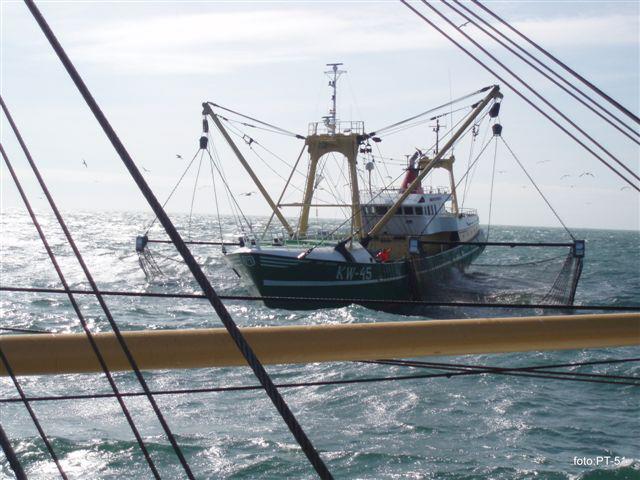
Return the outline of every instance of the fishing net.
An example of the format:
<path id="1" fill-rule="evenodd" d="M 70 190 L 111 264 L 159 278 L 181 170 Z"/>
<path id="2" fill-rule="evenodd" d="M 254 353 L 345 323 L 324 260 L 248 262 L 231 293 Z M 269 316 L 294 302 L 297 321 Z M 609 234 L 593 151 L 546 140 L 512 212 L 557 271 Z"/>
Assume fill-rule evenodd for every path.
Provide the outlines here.
<path id="1" fill-rule="evenodd" d="M 562 248 L 563 252 L 556 251 L 549 253 L 550 248 L 528 247 L 520 246 L 516 248 L 494 247 L 488 246 L 482 256 L 465 270 L 456 280 L 455 292 L 450 292 L 449 300 L 454 296 L 459 301 L 473 301 L 486 303 L 521 304 L 573 305 L 578 284 L 582 272 L 584 256 L 584 244 L 579 241 L 572 247 Z"/>

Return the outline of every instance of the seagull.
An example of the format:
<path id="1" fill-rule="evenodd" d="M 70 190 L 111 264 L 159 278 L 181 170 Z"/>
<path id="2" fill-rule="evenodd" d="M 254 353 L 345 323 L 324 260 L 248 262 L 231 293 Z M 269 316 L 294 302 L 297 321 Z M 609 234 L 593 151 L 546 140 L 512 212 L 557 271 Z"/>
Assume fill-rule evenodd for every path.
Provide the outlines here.
<path id="1" fill-rule="evenodd" d="M 88 166 L 85 160 L 83 159 L 82 158 L 82 163 L 86 169 L 87 167 L 88 169 Z"/>
<path id="2" fill-rule="evenodd" d="M 537 164 L 541 164 L 546 163 L 551 161 L 549 160 L 544 160 L 536 162 Z"/>
<path id="3" fill-rule="evenodd" d="M 180 154 L 176 154 L 176 158 L 181 159 L 183 158 Z"/>
<path id="4" fill-rule="evenodd" d="M 621 192 L 623 190 L 629 189 L 632 187 L 628 186 L 624 186 L 620 188 Z"/>
<path id="5" fill-rule="evenodd" d="M 148 173 L 150 173 L 150 171 L 143 166 L 141 165 L 142 170 Z"/>
<path id="6" fill-rule="evenodd" d="M 501 170 L 496 172 L 499 174 L 507 173 L 507 171 L 505 170 Z"/>
<path id="7" fill-rule="evenodd" d="M 576 186 L 574 185 L 570 185 L 570 188 L 574 188 Z"/>
<path id="8" fill-rule="evenodd" d="M 579 177 L 588 176 L 594 177 L 595 179 L 595 176 L 590 172 L 584 172 L 580 174 Z"/>
<path id="9" fill-rule="evenodd" d="M 464 23 L 459 26 L 458 27 L 458 28 L 462 28 L 466 26 L 466 25 L 470 23 L 470 21 L 468 21 Z"/>
<path id="10" fill-rule="evenodd" d="M 572 176 L 568 174 L 564 174 L 566 175 L 562 175 L 560 178 L 561 180 L 565 178 Z"/>
<path id="11" fill-rule="evenodd" d="M 257 192 L 253 192 L 253 191 L 251 192 L 242 193 L 239 195 L 246 196 L 250 196 L 255 193 Z"/>

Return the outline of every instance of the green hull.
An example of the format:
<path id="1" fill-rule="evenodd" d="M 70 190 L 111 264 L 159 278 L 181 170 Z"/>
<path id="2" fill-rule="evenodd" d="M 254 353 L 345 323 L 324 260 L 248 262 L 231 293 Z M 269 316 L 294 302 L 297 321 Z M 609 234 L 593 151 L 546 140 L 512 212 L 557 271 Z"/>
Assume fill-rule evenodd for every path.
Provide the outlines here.
<path id="1" fill-rule="evenodd" d="M 253 295 L 267 297 L 297 297 L 305 300 L 265 299 L 267 307 L 300 310 L 345 306 L 352 303 L 362 304 L 370 308 L 382 310 L 398 310 L 397 305 L 378 303 L 383 300 L 430 300 L 430 290 L 446 279 L 452 269 L 463 269 L 482 253 L 484 246 L 462 245 L 432 256 L 417 256 L 409 260 L 395 261 L 383 263 L 348 263 L 328 260 L 302 259 L 266 253 L 259 250 L 232 253 L 224 257 Z M 331 301 L 314 302 L 313 299 L 331 299 Z M 370 303 L 366 301 L 375 299 L 376 303 Z"/>

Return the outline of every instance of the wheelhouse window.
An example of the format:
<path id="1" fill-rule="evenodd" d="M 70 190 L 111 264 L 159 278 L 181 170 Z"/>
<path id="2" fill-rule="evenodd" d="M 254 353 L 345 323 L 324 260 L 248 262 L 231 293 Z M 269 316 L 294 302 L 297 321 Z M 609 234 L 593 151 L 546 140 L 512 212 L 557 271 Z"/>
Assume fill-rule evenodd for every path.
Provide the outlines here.
<path id="1" fill-rule="evenodd" d="M 419 206 L 416 206 L 415 209 L 415 214 L 418 215 L 423 215 L 423 207 Z"/>
<path id="2" fill-rule="evenodd" d="M 388 207 L 384 206 L 375 206 L 374 208 L 375 210 L 375 214 L 378 215 L 383 215 L 387 213 L 388 209 Z"/>
<path id="3" fill-rule="evenodd" d="M 405 215 L 414 215 L 414 208 L 411 206 L 405 206 L 402 208 L 404 216 Z"/>

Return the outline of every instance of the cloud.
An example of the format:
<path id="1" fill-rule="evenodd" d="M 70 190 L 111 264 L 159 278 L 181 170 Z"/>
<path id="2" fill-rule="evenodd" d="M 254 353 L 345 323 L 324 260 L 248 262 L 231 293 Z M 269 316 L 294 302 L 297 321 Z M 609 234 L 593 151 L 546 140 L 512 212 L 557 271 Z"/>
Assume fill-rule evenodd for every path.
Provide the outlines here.
<path id="1" fill-rule="evenodd" d="M 71 51 L 74 58 L 126 73 L 167 74 L 211 74 L 226 73 L 250 66 L 279 63 L 346 54 L 393 52 L 451 48 L 447 41 L 407 10 L 392 8 L 390 4 L 371 4 L 364 8 L 343 7 L 337 10 L 336 3 L 260 10 L 206 11 L 202 13 L 141 17 L 134 20 L 100 23 L 79 30 L 71 36 Z M 513 24 L 545 46 L 564 45 L 581 46 L 637 44 L 637 20 L 621 15 L 610 15 L 602 17 L 534 19 Z"/>

